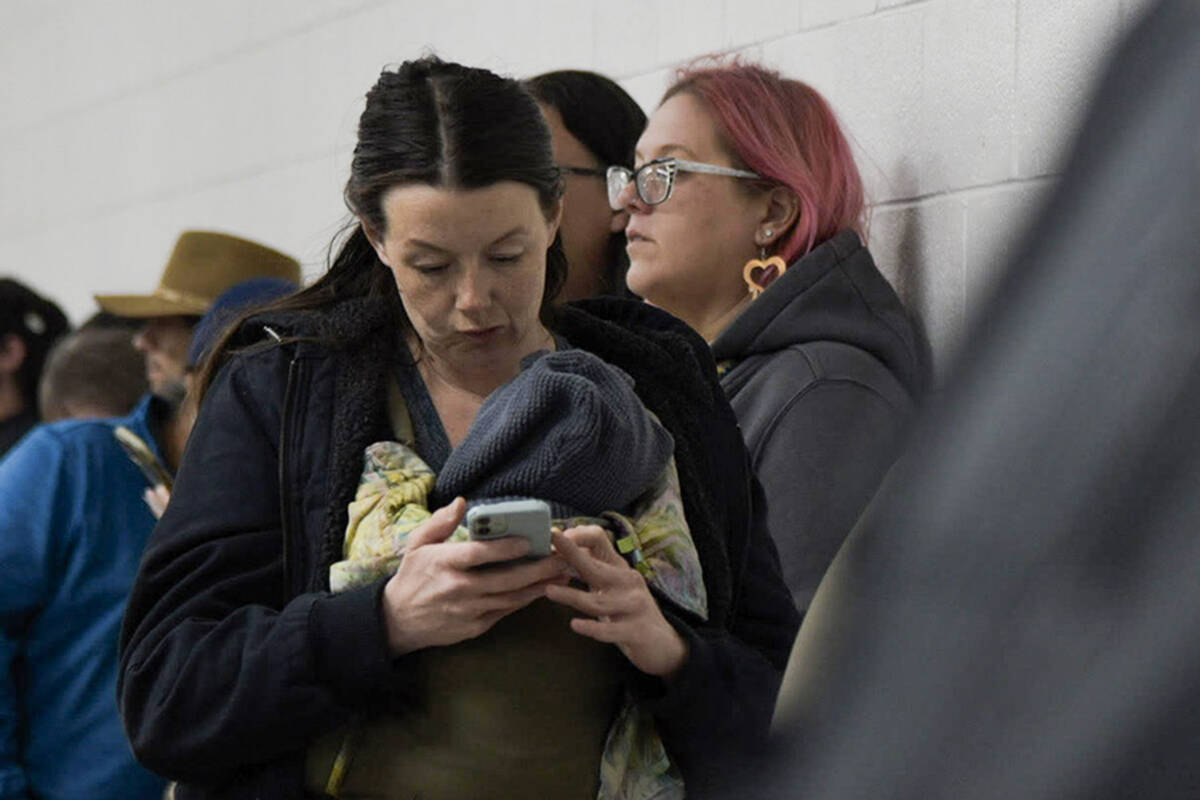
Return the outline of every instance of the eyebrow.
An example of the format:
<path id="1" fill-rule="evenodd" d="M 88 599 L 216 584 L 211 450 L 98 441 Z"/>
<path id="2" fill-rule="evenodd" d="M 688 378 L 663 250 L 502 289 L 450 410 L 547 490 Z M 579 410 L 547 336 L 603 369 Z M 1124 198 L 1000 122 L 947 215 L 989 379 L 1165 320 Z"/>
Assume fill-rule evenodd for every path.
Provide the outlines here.
<path id="1" fill-rule="evenodd" d="M 427 241 L 417 238 L 410 238 L 405 241 L 407 245 L 414 246 L 438 252 L 439 253 L 449 254 L 451 251 Z M 504 233 L 491 242 L 489 246 L 498 244 L 510 238 L 518 235 L 527 233 L 527 229 L 523 226 L 517 226 Z"/>
<path id="2" fill-rule="evenodd" d="M 671 143 L 660 146 L 657 150 L 656 158 L 660 158 L 671 153 L 677 153 L 686 157 L 692 160 L 697 160 L 697 156 L 690 149 L 683 145 Z M 635 151 L 635 160 L 641 159 L 643 154 L 639 151 Z"/>
<path id="3" fill-rule="evenodd" d="M 448 254 L 449 251 L 436 245 L 417 238 L 409 238 L 406 243 L 411 246 L 415 246 L 420 248 Z"/>
<path id="4" fill-rule="evenodd" d="M 491 244 L 494 245 L 502 242 L 517 235 L 522 235 L 528 233 L 527 229 L 523 226 L 518 225 L 495 239 Z"/>

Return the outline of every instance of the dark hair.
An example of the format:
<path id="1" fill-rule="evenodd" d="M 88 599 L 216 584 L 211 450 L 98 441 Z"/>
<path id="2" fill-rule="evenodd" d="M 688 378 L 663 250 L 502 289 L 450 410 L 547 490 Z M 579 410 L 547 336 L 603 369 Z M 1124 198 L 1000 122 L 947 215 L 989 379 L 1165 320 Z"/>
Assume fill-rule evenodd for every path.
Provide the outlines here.
<path id="1" fill-rule="evenodd" d="M 148 388 L 144 359 L 132 344 L 130 331 L 125 327 L 94 324 L 63 337 L 51 350 L 41 377 L 38 394 L 39 408 L 43 419 L 52 420 L 69 416 L 72 409 L 85 409 L 97 416 L 120 416 L 129 413 Z"/>
<path id="2" fill-rule="evenodd" d="M 483 69 L 473 68 L 427 56 L 384 71 L 367 94 L 343 199 L 355 218 L 331 244 L 329 270 L 310 287 L 253 313 L 322 309 L 351 298 L 378 297 L 392 304 L 401 327 L 412 329 L 399 300 L 393 274 L 378 258 L 364 228 L 381 235 L 386 227 L 381 198 L 390 188 L 410 183 L 458 189 L 482 188 L 504 181 L 520 182 L 535 188 L 542 210 L 549 215 L 563 194 L 562 178 L 553 160 L 550 132 L 533 97 L 518 82 Z M 549 324 L 553 300 L 565 280 L 567 264 L 558 234 L 546 252 L 546 275 L 542 319 Z M 200 399 L 227 354 L 228 342 L 238 327 L 236 322 L 216 345 L 197 382 Z"/>
<path id="3" fill-rule="evenodd" d="M 25 343 L 26 355 L 17 373 L 17 380 L 27 406 L 36 407 L 38 382 L 44 367 L 45 361 L 51 347 L 57 339 L 70 330 L 69 322 L 59 306 L 34 292 L 23 284 L 8 278 L 0 278 L 0 339 L 13 333 Z"/>
<path id="4" fill-rule="evenodd" d="M 561 70 L 542 74 L 526 80 L 525 85 L 538 100 L 558 111 L 568 132 L 582 143 L 604 166 L 621 165 L 633 169 L 636 144 L 646 125 L 647 117 L 637 102 L 614 81 L 597 73 L 579 70 Z M 609 242 L 605 292 L 612 294 L 626 294 L 624 279 L 629 266 L 625 235 L 623 231 L 611 234 Z"/>

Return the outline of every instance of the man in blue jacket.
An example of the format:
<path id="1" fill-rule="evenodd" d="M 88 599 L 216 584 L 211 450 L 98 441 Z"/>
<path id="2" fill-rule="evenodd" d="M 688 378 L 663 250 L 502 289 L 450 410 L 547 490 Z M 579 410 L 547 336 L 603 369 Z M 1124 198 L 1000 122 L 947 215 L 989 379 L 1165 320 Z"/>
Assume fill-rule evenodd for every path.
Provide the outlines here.
<path id="1" fill-rule="evenodd" d="M 162 797 L 164 782 L 137 764 L 122 729 L 115 698 L 118 635 L 127 595 L 155 520 L 142 497 L 148 481 L 115 441 L 112 429 L 122 424 L 143 439 L 163 464 L 174 467 L 190 426 L 178 411 L 192 328 L 223 290 L 254 276 L 299 280 L 299 266 L 294 260 L 260 245 L 223 234 L 190 231 L 181 236 L 158 289 L 150 296 L 97 297 L 103 308 L 148 320 L 136 342 L 145 355 L 152 390 L 126 418 L 73 420 L 35 427 L 0 463 L 0 798 L 74 798 L 136 800 Z M 180 337 L 167 335 L 177 327 L 188 334 L 182 348 L 174 345 Z"/>

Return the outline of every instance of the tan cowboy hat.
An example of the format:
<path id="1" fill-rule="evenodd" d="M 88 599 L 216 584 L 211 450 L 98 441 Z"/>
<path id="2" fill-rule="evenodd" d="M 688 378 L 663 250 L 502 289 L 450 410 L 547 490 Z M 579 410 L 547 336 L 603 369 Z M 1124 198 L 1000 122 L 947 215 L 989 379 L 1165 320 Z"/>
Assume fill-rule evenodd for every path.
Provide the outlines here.
<path id="1" fill-rule="evenodd" d="M 222 292 L 237 283 L 256 277 L 281 278 L 300 284 L 300 264 L 294 259 L 266 246 L 228 234 L 206 231 L 186 231 L 179 236 L 157 288 L 150 295 L 94 295 L 95 299 L 103 310 L 119 316 L 137 318 L 182 315 L 203 315 Z"/>

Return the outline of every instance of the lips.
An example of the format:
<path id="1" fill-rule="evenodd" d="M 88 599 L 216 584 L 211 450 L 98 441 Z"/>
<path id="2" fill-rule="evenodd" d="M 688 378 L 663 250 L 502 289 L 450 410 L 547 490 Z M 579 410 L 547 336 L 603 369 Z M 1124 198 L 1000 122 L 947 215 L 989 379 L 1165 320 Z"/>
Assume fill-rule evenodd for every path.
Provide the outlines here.
<path id="1" fill-rule="evenodd" d="M 649 243 L 654 241 L 652 238 L 639 231 L 633 230 L 626 230 L 627 244 L 629 245 L 633 245 L 641 243 Z"/>
<path id="2" fill-rule="evenodd" d="M 502 326 L 494 326 L 487 328 L 474 329 L 459 331 L 464 335 L 472 339 L 481 340 L 487 339 L 501 331 Z"/>

